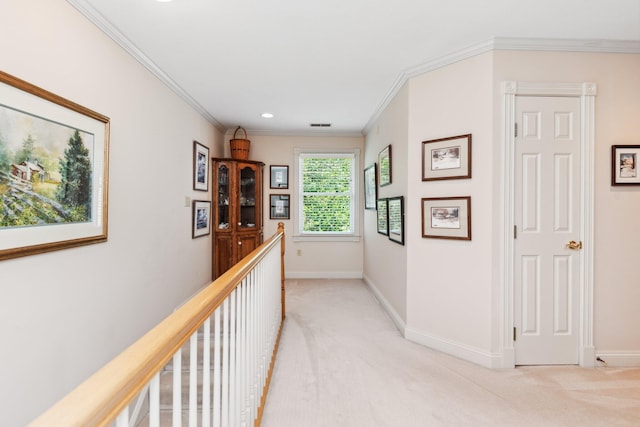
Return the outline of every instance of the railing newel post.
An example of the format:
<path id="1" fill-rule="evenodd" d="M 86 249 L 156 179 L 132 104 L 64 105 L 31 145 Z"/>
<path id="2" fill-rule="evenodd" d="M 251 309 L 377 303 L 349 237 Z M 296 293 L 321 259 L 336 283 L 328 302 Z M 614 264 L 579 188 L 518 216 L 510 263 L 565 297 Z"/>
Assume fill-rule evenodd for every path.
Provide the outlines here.
<path id="1" fill-rule="evenodd" d="M 285 244 L 284 223 L 279 221 L 277 232 L 282 233 L 281 246 L 281 270 L 280 274 L 281 278 L 281 307 L 282 311 L 281 316 L 283 322 L 285 318 L 285 310 L 285 265 L 284 261 L 285 251 Z"/>

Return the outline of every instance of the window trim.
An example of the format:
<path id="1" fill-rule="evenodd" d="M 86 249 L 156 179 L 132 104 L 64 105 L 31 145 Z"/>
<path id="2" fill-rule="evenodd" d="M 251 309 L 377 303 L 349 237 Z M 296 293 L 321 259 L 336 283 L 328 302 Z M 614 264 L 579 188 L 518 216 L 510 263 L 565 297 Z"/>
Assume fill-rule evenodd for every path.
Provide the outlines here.
<path id="1" fill-rule="evenodd" d="M 320 148 L 294 148 L 294 174 L 296 185 L 296 189 L 293 193 L 295 208 L 295 213 L 293 216 L 294 225 L 293 236 L 293 241 L 299 242 L 304 241 L 310 242 L 345 241 L 360 241 L 360 174 L 358 173 L 360 166 L 360 148 L 336 148 L 332 149 Z M 320 232 L 306 233 L 301 231 L 303 209 L 302 208 L 302 177 L 300 173 L 300 162 L 303 157 L 308 157 L 311 155 L 324 155 L 353 156 L 353 169 L 352 173 L 353 177 L 352 190 L 352 232 L 332 233 Z"/>

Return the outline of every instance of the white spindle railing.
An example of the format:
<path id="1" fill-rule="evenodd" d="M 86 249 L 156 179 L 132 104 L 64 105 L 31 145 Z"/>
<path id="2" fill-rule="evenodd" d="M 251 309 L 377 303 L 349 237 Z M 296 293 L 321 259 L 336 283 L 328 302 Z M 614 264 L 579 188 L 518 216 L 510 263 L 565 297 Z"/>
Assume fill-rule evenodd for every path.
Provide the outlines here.
<path id="1" fill-rule="evenodd" d="M 279 223 L 278 233 L 187 303 L 53 407 L 34 421 L 31 426 L 101 426 L 114 425 L 118 427 L 145 425 L 153 427 L 164 425 L 182 426 L 185 420 L 190 427 L 218 427 L 259 425 L 284 317 L 284 227 Z M 140 401 L 148 396 L 146 414 L 134 400 L 138 396 Z M 189 361 L 183 364 L 183 355 L 188 350 Z M 172 389 L 170 397 L 164 395 L 167 388 Z M 183 396 L 184 389 L 188 390 L 188 398 Z M 171 382 L 163 382 L 171 374 Z M 185 388 L 182 381 L 189 382 Z"/>

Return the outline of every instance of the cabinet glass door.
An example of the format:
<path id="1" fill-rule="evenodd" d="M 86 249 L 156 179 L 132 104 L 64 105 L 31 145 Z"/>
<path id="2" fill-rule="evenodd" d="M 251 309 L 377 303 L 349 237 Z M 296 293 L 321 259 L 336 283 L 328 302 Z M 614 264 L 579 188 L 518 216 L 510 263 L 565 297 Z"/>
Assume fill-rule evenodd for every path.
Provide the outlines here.
<path id="1" fill-rule="evenodd" d="M 229 170 L 225 164 L 219 166 L 217 173 L 218 180 L 217 184 L 218 198 L 218 213 L 217 218 L 218 220 L 217 229 L 229 229 Z"/>
<path id="2" fill-rule="evenodd" d="M 239 191 L 240 198 L 239 203 L 240 214 L 239 212 L 239 228 L 252 228 L 256 227 L 256 173 L 255 169 L 249 166 L 245 166 L 240 170 Z"/>

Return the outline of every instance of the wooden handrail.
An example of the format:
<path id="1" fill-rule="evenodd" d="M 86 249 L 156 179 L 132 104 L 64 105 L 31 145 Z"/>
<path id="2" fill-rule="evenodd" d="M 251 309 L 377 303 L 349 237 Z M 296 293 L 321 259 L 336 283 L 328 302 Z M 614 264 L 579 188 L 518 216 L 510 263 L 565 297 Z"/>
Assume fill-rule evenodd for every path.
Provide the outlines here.
<path id="1" fill-rule="evenodd" d="M 117 356 L 48 410 L 29 424 L 29 427 L 108 426 L 141 391 L 154 375 L 162 369 L 173 356 L 211 315 L 276 244 L 281 243 L 282 255 L 284 250 L 284 224 L 279 222 L 276 234 L 257 248 L 246 257 L 197 294 L 137 341 Z"/>

